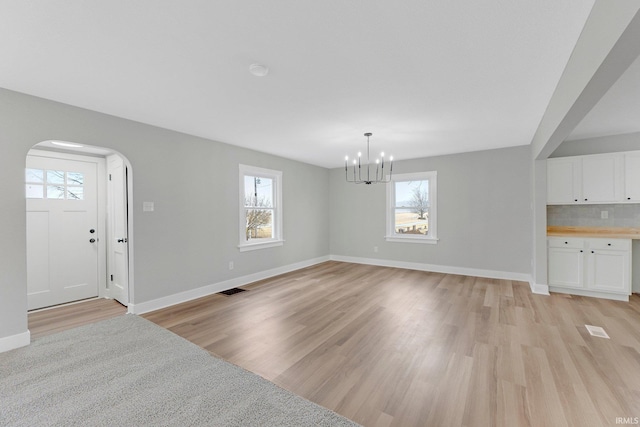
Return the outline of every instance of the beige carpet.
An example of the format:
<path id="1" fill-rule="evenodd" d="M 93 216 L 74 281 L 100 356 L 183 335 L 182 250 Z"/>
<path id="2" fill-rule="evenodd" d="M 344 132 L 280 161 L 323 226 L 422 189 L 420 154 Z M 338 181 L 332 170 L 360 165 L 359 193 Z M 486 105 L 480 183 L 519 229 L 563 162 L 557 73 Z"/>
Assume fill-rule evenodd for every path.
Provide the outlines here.
<path id="1" fill-rule="evenodd" d="M 38 339 L 27 347 L 0 354 L 0 426 L 82 425 L 87 426 L 313 426 L 357 426 L 353 422 L 287 391 L 256 375 L 212 356 L 197 346 L 136 315 L 127 315 Z"/>

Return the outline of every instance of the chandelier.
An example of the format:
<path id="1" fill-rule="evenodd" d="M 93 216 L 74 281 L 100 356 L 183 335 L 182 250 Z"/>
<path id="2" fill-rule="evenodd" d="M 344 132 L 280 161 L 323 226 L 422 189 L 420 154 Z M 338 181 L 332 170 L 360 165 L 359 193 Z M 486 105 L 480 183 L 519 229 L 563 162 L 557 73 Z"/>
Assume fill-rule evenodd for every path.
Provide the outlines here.
<path id="1" fill-rule="evenodd" d="M 385 169 L 384 171 L 385 163 L 384 152 L 381 153 L 381 157 L 375 160 L 375 174 L 372 174 L 373 165 L 371 165 L 370 158 L 370 149 L 369 138 L 373 133 L 368 132 L 363 135 L 367 137 L 367 155 L 366 164 L 361 163 L 362 152 L 358 152 L 357 159 L 353 159 L 352 164 L 352 174 L 349 173 L 349 157 L 345 155 L 345 177 L 346 181 L 358 184 L 369 184 L 387 183 L 391 181 L 392 170 L 393 166 L 393 157 L 390 157 L 388 164 L 389 173 L 388 177 L 384 177 Z"/>

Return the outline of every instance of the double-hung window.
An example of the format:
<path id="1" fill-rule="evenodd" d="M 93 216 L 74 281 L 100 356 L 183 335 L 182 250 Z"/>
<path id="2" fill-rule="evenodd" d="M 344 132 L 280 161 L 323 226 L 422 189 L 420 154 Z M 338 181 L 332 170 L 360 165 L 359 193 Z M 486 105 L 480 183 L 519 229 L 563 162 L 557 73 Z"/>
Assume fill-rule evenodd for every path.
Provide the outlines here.
<path id="1" fill-rule="evenodd" d="M 437 175 L 436 171 L 426 172 L 393 175 L 391 182 L 387 186 L 387 221 L 386 240 L 394 242 L 427 243 L 437 243 L 437 220 L 436 216 L 437 188 Z"/>
<path id="2" fill-rule="evenodd" d="M 239 169 L 240 207 L 239 235 L 240 239 L 239 250 L 244 251 L 279 246 L 283 244 L 282 231 L 282 172 L 278 171 L 249 166 L 240 164 Z"/>

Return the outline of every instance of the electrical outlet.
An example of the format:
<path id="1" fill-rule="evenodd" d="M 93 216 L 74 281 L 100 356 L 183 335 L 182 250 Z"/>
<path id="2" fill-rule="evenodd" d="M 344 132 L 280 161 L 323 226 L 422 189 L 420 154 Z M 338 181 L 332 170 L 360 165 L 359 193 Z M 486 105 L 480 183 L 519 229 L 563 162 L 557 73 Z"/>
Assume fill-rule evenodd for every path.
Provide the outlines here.
<path id="1" fill-rule="evenodd" d="M 229 270 L 233 270 L 234 268 L 234 263 L 233 261 L 229 261 L 228 266 Z"/>
<path id="2" fill-rule="evenodd" d="M 601 211 L 601 219 L 608 219 L 608 211 L 604 210 L 605 211 Z"/>
<path id="3" fill-rule="evenodd" d="M 374 253 L 377 253 L 378 252 L 378 248 L 379 247 L 375 246 L 373 248 Z"/>

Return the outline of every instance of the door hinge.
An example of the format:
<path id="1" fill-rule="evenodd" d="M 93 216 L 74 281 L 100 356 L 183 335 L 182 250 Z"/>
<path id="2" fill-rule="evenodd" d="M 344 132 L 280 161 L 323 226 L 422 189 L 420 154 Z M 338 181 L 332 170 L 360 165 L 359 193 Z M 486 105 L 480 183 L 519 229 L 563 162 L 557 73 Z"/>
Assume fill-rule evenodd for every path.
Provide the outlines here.
<path id="1" fill-rule="evenodd" d="M 114 277 L 112 273 L 110 276 L 110 281 L 112 281 L 113 283 Z"/>
<path id="2" fill-rule="evenodd" d="M 113 180 L 112 179 L 112 175 L 110 173 L 108 176 L 109 181 Z"/>

